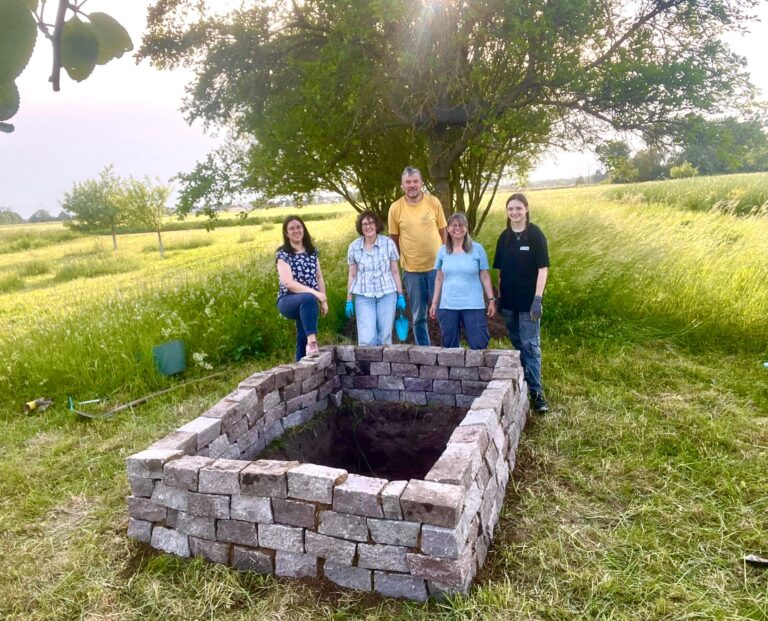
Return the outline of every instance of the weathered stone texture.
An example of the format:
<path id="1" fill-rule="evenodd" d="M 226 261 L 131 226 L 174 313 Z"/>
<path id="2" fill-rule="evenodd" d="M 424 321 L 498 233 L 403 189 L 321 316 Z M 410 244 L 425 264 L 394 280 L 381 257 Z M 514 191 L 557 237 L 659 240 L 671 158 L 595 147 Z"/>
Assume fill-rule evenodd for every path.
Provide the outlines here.
<path id="1" fill-rule="evenodd" d="M 392 481 L 387 483 L 381 492 L 382 507 L 385 518 L 391 520 L 402 520 L 402 511 L 400 505 L 400 498 L 408 483 L 407 481 Z"/>
<path id="2" fill-rule="evenodd" d="M 318 532 L 322 534 L 345 539 L 364 542 L 368 540 L 368 529 L 366 517 L 331 511 L 321 511 L 319 514 L 319 521 Z"/>
<path id="3" fill-rule="evenodd" d="M 371 517 L 383 517 L 383 511 L 380 499 L 380 495 L 383 489 L 388 482 L 384 479 L 367 477 L 353 474 L 349 474 L 343 483 L 336 486 L 333 492 L 333 509 L 338 512 Z"/>
<path id="4" fill-rule="evenodd" d="M 304 464 L 288 471 L 288 495 L 292 498 L 317 502 L 325 504 L 332 504 L 334 486 L 343 483 L 349 474 L 344 470 L 311 464 Z"/>
<path id="5" fill-rule="evenodd" d="M 208 466 L 213 463 L 214 460 L 210 458 L 191 456 L 186 456 L 179 459 L 168 462 L 164 467 L 163 483 L 170 486 L 193 491 L 198 491 L 198 474 L 201 468 Z"/>
<path id="6" fill-rule="evenodd" d="M 129 524 L 127 533 L 130 538 L 146 543 L 150 543 L 153 524 L 153 521 L 142 520 L 131 518 L 129 520 Z"/>
<path id="7" fill-rule="evenodd" d="M 382 595 L 389 597 L 413 600 L 422 602 L 426 601 L 428 597 L 428 593 L 425 580 L 420 578 L 403 574 L 374 571 L 374 590 Z"/>
<path id="8" fill-rule="evenodd" d="M 192 556 L 201 557 L 211 562 L 228 565 L 231 545 L 226 543 L 222 543 L 194 537 L 189 537 L 190 550 Z"/>
<path id="9" fill-rule="evenodd" d="M 230 496 L 226 495 L 206 494 L 202 494 L 191 492 L 188 497 L 188 511 L 191 515 L 213 517 L 219 519 L 229 519 L 230 515 Z"/>
<path id="10" fill-rule="evenodd" d="M 417 522 L 413 522 L 390 520 L 368 519 L 368 527 L 373 541 L 380 544 L 386 544 L 398 546 L 415 547 L 418 545 L 419 534 L 421 529 L 421 524 Z"/>
<path id="11" fill-rule="evenodd" d="M 198 491 L 202 493 L 230 493 L 235 494 L 240 492 L 240 471 L 244 469 L 248 464 L 247 462 L 231 459 L 218 459 L 211 464 L 200 469 L 199 474 L 198 487 Z"/>
<path id="12" fill-rule="evenodd" d="M 282 524 L 308 528 L 315 528 L 316 522 L 316 504 L 309 502 L 291 500 L 279 498 L 274 498 L 272 504 L 275 522 Z"/>
<path id="13" fill-rule="evenodd" d="M 216 539 L 220 541 L 240 544 L 253 547 L 258 547 L 258 541 L 256 525 L 250 522 L 234 520 L 217 520 Z"/>
<path id="14" fill-rule="evenodd" d="M 355 556 L 357 544 L 346 540 L 328 536 L 310 531 L 306 531 L 305 544 L 305 549 L 308 554 L 312 554 L 326 559 L 330 559 L 344 564 L 351 565 Z"/>
<path id="15" fill-rule="evenodd" d="M 259 534 L 259 542 L 261 547 L 297 553 L 304 553 L 304 529 L 300 528 L 276 524 L 260 524 L 258 528 Z"/>
<path id="16" fill-rule="evenodd" d="M 278 550 L 275 555 L 275 573 L 279 576 L 295 578 L 313 578 L 317 577 L 318 571 L 318 557 L 311 555 L 294 553 Z"/>
<path id="17" fill-rule="evenodd" d="M 144 498 L 128 497 L 128 511 L 131 517 L 141 520 L 146 520 L 152 522 L 160 522 L 166 519 L 167 510 L 166 507 L 156 503 L 149 499 Z"/>
<path id="18" fill-rule="evenodd" d="M 439 526 L 453 527 L 458 520 L 464 500 L 464 495 L 461 487 L 428 481 L 411 480 L 408 484 L 400 499 L 404 517 L 408 521 L 422 522 Z"/>
<path id="19" fill-rule="evenodd" d="M 241 494 L 278 498 L 287 498 L 287 474 L 290 470 L 299 466 L 299 461 L 258 460 L 249 465 L 240 472 Z"/>
<path id="20" fill-rule="evenodd" d="M 274 572 L 272 556 L 268 552 L 246 548 L 238 546 L 234 546 L 232 552 L 232 567 L 239 570 L 266 574 Z"/>
<path id="21" fill-rule="evenodd" d="M 409 568 L 406 559 L 407 548 L 398 546 L 380 545 L 373 545 L 361 543 L 358 546 L 358 566 L 364 568 L 404 572 L 408 572 Z"/>
<path id="22" fill-rule="evenodd" d="M 331 561 L 326 561 L 324 565 L 324 575 L 327 579 L 336 584 L 345 588 L 361 591 L 371 591 L 372 587 L 372 574 L 371 570 L 363 569 Z"/>
<path id="23" fill-rule="evenodd" d="M 236 495 L 231 496 L 231 503 L 230 514 L 232 519 L 263 523 L 272 523 L 273 521 L 271 502 L 270 498 L 263 497 Z"/>
<path id="24" fill-rule="evenodd" d="M 190 549 L 187 535 L 181 533 L 177 531 L 159 526 L 155 526 L 152 531 L 150 546 L 181 557 L 190 557 Z"/>
<path id="25" fill-rule="evenodd" d="M 126 459 L 127 472 L 129 477 L 159 479 L 163 477 L 163 467 L 169 461 L 183 457 L 184 453 L 178 450 L 164 449 L 147 449 L 131 456 Z"/>

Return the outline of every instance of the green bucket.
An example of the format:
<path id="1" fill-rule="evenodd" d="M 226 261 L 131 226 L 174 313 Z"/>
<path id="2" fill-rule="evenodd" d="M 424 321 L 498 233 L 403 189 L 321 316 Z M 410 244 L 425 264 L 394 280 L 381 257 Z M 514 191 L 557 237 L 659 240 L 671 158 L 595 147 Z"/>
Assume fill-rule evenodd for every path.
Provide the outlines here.
<path id="1" fill-rule="evenodd" d="M 167 376 L 178 374 L 186 370 L 186 351 L 184 342 L 180 340 L 174 340 L 158 345 L 153 348 L 153 358 L 157 368 L 160 373 Z"/>

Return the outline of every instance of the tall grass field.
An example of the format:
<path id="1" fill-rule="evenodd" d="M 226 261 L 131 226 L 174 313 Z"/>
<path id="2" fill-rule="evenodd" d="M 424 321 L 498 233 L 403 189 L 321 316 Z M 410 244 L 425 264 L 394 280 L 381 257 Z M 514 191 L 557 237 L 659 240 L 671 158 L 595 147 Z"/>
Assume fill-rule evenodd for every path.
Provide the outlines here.
<path id="1" fill-rule="evenodd" d="M 123 232 L 113 253 L 110 237 L 76 234 L 57 225 L 0 226 L 0 619 L 214 619 L 218 620 L 287 619 L 768 619 L 768 571 L 744 562 L 746 553 L 768 554 L 768 368 L 768 218 L 765 213 L 768 174 L 644 184 L 530 191 L 531 218 L 548 236 L 551 264 L 542 320 L 543 375 L 552 412 L 530 419 L 487 562 L 469 596 L 421 605 L 344 591 L 328 584 L 285 580 L 163 554 L 127 539 L 125 459 L 221 399 L 243 376 L 292 359 L 294 327 L 276 313 L 274 254 L 286 209 L 267 210 L 252 221 L 208 231 L 195 227 L 165 232 L 166 258 L 160 260 L 153 232 Z M 343 342 L 347 244 L 355 237 L 353 209 L 331 204 L 300 209 L 318 246 L 330 296 L 330 314 L 321 320 L 320 343 Z M 158 390 L 221 371 L 225 373 L 173 391 L 104 420 L 88 420 L 67 411 L 66 399 L 103 401 L 89 406 L 94 413 Z M 183 339 L 188 349 L 188 370 L 177 380 L 157 373 L 151 348 L 170 339 Z M 501 195 L 478 238 L 491 256 L 505 220 Z M 53 408 L 23 415 L 22 403 L 43 396 L 54 399 Z M 716 202 L 752 196 L 742 209 Z M 491 346 L 510 347 L 505 338 Z"/>

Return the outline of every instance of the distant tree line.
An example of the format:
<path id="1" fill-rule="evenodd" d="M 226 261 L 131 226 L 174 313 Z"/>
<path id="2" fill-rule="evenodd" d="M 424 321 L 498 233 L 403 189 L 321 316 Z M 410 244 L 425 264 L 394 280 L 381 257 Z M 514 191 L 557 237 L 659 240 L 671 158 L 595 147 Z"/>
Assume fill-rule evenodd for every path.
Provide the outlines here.
<path id="1" fill-rule="evenodd" d="M 682 121 L 676 131 L 666 143 L 660 142 L 634 152 L 625 141 L 615 140 L 605 142 L 596 149 L 596 153 L 613 183 L 625 183 L 706 175 L 758 172 L 768 170 L 768 140 L 763 122 L 757 119 L 743 121 L 735 118 L 708 120 L 698 116 L 690 116 Z"/>
<path id="2" fill-rule="evenodd" d="M 35 223 L 59 221 L 66 221 L 72 218 L 67 213 L 62 210 L 57 216 L 53 216 L 47 209 L 40 209 L 36 211 L 26 220 L 19 214 L 7 208 L 0 208 L 0 225 L 17 224 L 21 224 L 25 222 L 31 223 Z"/>

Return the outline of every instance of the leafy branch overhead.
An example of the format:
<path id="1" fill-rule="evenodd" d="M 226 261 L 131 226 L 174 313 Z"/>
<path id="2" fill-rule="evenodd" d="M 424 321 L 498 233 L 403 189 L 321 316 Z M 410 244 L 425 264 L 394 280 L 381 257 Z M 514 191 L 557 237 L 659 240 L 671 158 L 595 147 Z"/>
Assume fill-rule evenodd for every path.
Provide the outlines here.
<path id="1" fill-rule="evenodd" d="M 60 90 L 60 72 L 63 67 L 72 80 L 81 81 L 87 78 L 93 71 L 96 65 L 102 65 L 132 50 L 133 43 L 126 29 L 110 15 L 100 12 L 84 13 L 81 7 L 85 2 L 71 3 L 66 0 L 58 0 L 53 24 L 45 20 L 47 2 L 35 0 L 0 0 L 0 131 L 8 133 L 14 131 L 14 125 L 5 122 L 17 113 L 20 105 L 20 95 L 15 82 L 27 66 L 31 58 L 39 32 L 52 43 L 52 71 L 49 79 L 55 92 Z"/>

